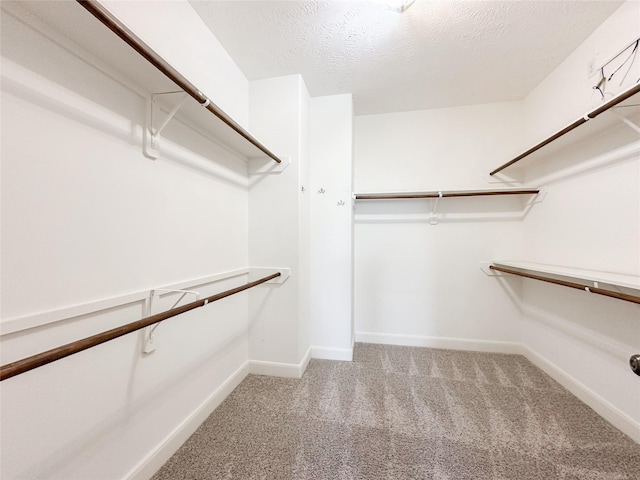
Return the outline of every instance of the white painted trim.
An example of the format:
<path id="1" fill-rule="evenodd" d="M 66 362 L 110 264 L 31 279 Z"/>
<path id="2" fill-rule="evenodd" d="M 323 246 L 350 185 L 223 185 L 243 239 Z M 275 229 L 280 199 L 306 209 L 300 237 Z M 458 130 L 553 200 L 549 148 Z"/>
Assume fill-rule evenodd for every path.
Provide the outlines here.
<path id="1" fill-rule="evenodd" d="M 320 359 L 340 361 L 353 361 L 353 348 L 337 348 L 331 347 L 311 346 L 311 358 L 316 359 Z"/>
<path id="2" fill-rule="evenodd" d="M 292 364 L 255 360 L 249 360 L 249 374 L 272 376 L 287 378 L 301 378 L 305 371 L 311 358 L 311 353 L 312 349 L 310 346 L 300 363 L 296 364 Z"/>
<path id="3" fill-rule="evenodd" d="M 630 437 L 631 439 L 640 444 L 640 423 L 639 423 L 577 380 L 546 359 L 529 347 L 525 345 L 521 345 L 522 354 L 535 365 L 542 370 L 559 383 L 611 424 Z"/>
<path id="4" fill-rule="evenodd" d="M 238 369 L 219 387 L 196 409 L 180 423 L 151 451 L 132 469 L 123 477 L 128 480 L 149 480 L 187 440 L 206 419 L 222 402 L 244 379 L 249 373 L 249 363 L 247 361 Z"/>
<path id="5" fill-rule="evenodd" d="M 470 339 L 426 336 L 393 334 L 365 332 L 356 332 L 356 342 L 395 345 L 427 347 L 431 348 L 485 352 L 499 353 L 522 354 L 521 344 L 517 342 L 494 341 Z"/>
<path id="6" fill-rule="evenodd" d="M 310 346 L 307 350 L 300 364 L 300 370 L 299 377 L 297 378 L 301 378 L 305 372 L 311 359 L 312 359 L 312 347 Z"/>

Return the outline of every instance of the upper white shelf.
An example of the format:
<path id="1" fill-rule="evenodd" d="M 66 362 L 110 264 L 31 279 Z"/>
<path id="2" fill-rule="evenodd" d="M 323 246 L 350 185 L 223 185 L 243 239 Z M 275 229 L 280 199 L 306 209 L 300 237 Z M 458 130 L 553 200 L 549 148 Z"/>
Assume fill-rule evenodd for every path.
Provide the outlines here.
<path id="1" fill-rule="evenodd" d="M 567 278 L 583 282 L 596 282 L 608 285 L 632 289 L 640 291 L 640 276 L 573 268 L 522 261 L 514 261 L 510 260 L 506 261 L 493 261 L 492 263 L 496 266 L 519 269 L 541 274 L 552 275 Z"/>
<path id="2" fill-rule="evenodd" d="M 23 2 L 19 7 L 25 11 L 30 18 L 36 17 L 59 37 L 70 41 L 74 46 L 74 52 L 90 59 L 99 68 L 107 66 L 106 72 L 109 76 L 111 70 L 124 80 L 149 96 L 153 94 L 181 90 L 191 96 L 181 108 L 178 117 L 209 135 L 218 142 L 245 159 L 258 158 L 268 158 L 280 164 L 281 159 L 217 106 L 200 90 L 154 51 L 98 2 L 57 1 L 53 2 Z"/>
<path id="3" fill-rule="evenodd" d="M 539 142 L 527 150 L 490 172 L 491 177 L 510 167 L 515 170 L 517 166 L 523 168 L 535 161 L 548 157 L 561 150 L 571 145 L 575 145 L 588 138 L 596 138 L 602 133 L 608 131 L 606 143 L 616 143 L 620 137 L 620 143 L 636 140 L 639 132 L 632 127 L 616 128 L 613 132 L 611 128 L 621 124 L 621 120 L 625 119 L 636 123 L 640 121 L 640 94 L 640 84 L 636 84 L 598 107 L 588 112 L 583 116 Z"/>
<path id="4" fill-rule="evenodd" d="M 478 190 L 445 190 L 439 191 L 417 192 L 361 192 L 353 194 L 355 200 L 378 200 L 401 199 L 438 198 L 484 196 L 517 195 L 535 195 L 539 193 L 539 189 L 532 187 L 520 187 L 516 188 L 505 188 L 488 190 L 484 189 Z"/>

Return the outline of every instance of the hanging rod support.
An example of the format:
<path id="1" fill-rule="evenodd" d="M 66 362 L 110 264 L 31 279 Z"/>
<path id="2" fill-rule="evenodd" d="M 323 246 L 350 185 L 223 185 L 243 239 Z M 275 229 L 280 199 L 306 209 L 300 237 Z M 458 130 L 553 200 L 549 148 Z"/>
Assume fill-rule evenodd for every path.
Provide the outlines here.
<path id="1" fill-rule="evenodd" d="M 165 92 L 167 93 L 152 94 L 151 105 L 151 125 L 149 126 L 152 130 L 152 138 L 157 139 L 162 131 L 167 125 L 187 100 L 188 96 L 185 92 Z M 174 94 L 177 93 L 181 93 L 183 98 L 177 103 L 164 120 L 159 127 L 155 128 L 153 126 L 154 114 L 154 110 L 159 109 L 155 100 L 156 95 L 170 94 Z"/>
<path id="2" fill-rule="evenodd" d="M 161 295 L 169 293 L 182 293 L 182 294 L 169 309 L 169 311 L 176 307 L 182 300 L 188 294 L 194 295 L 195 300 L 200 300 L 200 293 L 196 291 L 176 289 L 155 289 L 150 291 L 150 296 L 148 306 L 147 316 L 150 316 L 153 308 L 154 299 L 158 299 Z M 154 325 L 143 329 L 143 340 L 142 353 L 149 354 L 156 350 L 155 337 L 155 333 L 161 322 L 159 322 Z"/>
<path id="3" fill-rule="evenodd" d="M 433 200 L 433 204 L 429 217 L 429 224 L 433 225 L 437 225 L 438 223 L 437 210 L 438 204 L 440 199 L 443 198 L 443 193 L 442 191 L 438 191 L 438 196 Z"/>

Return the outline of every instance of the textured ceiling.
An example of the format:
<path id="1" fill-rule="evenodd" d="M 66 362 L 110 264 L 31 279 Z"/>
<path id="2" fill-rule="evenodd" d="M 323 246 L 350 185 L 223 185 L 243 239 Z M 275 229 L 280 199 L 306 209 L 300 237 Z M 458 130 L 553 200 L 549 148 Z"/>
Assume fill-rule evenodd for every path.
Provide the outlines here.
<path id="1" fill-rule="evenodd" d="M 356 115 L 434 108 L 521 99 L 543 79 L 622 3 L 617 1 L 500 1 L 418 0 L 402 15 L 386 8 L 384 1 L 217 1 L 191 0 L 191 4 L 250 80 L 302 73 L 311 96 L 353 93 Z"/>

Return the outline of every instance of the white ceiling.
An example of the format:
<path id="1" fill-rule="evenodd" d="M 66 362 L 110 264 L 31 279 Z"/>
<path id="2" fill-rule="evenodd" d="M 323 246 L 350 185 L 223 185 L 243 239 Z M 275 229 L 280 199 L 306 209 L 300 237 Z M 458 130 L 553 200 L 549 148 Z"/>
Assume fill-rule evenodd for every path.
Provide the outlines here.
<path id="1" fill-rule="evenodd" d="M 402 15 L 387 8 L 384 1 L 317 0 L 297 1 L 219 1 L 191 0 L 192 5 L 248 78 L 252 80 L 301 73 L 312 97 L 352 92 L 357 115 L 515 100 L 522 99 L 610 15 L 623 2 L 617 1 L 502 1 L 418 0 Z"/>

